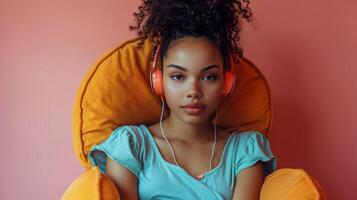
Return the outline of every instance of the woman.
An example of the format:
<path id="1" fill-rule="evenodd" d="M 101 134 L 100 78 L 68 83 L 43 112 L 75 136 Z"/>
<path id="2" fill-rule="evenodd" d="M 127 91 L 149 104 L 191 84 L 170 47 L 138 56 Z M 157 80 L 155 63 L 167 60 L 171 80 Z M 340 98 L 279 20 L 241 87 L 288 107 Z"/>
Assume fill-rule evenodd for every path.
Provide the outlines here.
<path id="1" fill-rule="evenodd" d="M 230 56 L 234 58 L 235 63 L 239 61 L 237 57 L 242 55 L 242 49 L 238 46 L 239 34 L 239 28 L 237 18 L 240 15 L 249 20 L 251 16 L 249 8 L 244 8 L 240 1 L 170 0 L 147 0 L 139 8 L 139 12 L 135 14 L 137 21 L 137 26 L 130 29 L 138 31 L 139 36 L 144 40 L 150 38 L 155 44 L 153 56 L 153 89 L 156 95 L 160 96 L 163 104 L 160 122 L 149 126 L 143 124 L 121 126 L 114 130 L 110 137 L 100 144 L 93 147 L 89 154 L 89 158 L 92 164 L 100 166 L 102 172 L 107 174 L 114 182 L 122 199 L 237 199 L 244 200 L 259 199 L 260 190 L 265 176 L 275 170 L 276 163 L 269 146 L 269 142 L 260 132 L 250 131 L 229 133 L 211 123 L 217 113 L 222 96 L 228 95 L 234 86 L 234 81 L 226 81 L 233 77 L 228 77 L 231 65 Z M 165 104 L 171 112 L 166 119 L 162 119 Z M 93 154 L 94 150 L 102 154 Z"/>

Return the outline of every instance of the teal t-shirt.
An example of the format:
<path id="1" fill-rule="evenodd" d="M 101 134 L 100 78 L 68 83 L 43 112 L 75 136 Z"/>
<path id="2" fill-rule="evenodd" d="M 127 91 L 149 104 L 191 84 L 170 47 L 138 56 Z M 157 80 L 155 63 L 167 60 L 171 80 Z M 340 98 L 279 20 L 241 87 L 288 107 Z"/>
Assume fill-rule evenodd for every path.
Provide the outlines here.
<path id="1" fill-rule="evenodd" d="M 148 199 L 163 200 L 173 199 L 182 200 L 194 199 L 211 200 L 228 200 L 232 199 L 237 174 L 244 169 L 252 166 L 258 161 L 264 162 L 264 177 L 276 170 L 277 160 L 273 155 L 269 145 L 267 138 L 260 133 L 255 131 L 234 132 L 230 136 L 226 143 L 222 153 L 220 164 L 211 170 L 204 173 L 202 179 L 196 179 L 179 166 L 170 163 L 164 160 L 154 139 L 146 125 L 141 124 L 139 125 L 126 125 L 116 128 L 109 137 L 101 143 L 93 146 L 88 155 L 90 161 L 93 166 L 98 166 L 103 174 L 106 172 L 106 157 L 108 156 L 112 159 L 128 169 L 138 177 L 138 192 L 140 200 L 150 200 Z"/>

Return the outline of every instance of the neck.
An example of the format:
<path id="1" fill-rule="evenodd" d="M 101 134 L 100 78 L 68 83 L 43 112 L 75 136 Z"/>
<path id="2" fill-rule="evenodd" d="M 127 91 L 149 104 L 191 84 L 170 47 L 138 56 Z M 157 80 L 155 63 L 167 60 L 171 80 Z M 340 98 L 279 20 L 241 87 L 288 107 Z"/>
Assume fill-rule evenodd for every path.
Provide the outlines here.
<path id="1" fill-rule="evenodd" d="M 180 119 L 174 117 L 174 116 L 170 115 L 167 119 L 162 122 L 162 127 L 164 131 L 166 137 L 170 140 L 178 140 L 187 143 L 194 143 L 198 142 L 202 143 L 202 141 L 211 141 L 214 136 L 214 126 L 211 122 L 207 120 L 206 122 L 199 124 L 192 124 L 186 123 Z"/>

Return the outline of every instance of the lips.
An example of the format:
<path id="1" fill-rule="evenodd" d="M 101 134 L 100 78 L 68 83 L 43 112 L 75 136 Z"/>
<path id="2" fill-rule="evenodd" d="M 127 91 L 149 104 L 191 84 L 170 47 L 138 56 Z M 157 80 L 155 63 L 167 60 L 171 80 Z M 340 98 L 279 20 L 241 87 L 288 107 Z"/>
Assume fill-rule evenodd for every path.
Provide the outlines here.
<path id="1" fill-rule="evenodd" d="M 190 115 L 194 115 L 199 114 L 203 109 L 204 111 L 205 107 L 203 104 L 191 104 L 181 107 L 183 108 L 185 113 Z"/>
<path id="2" fill-rule="evenodd" d="M 188 104 L 190 105 L 182 106 L 184 108 L 201 108 L 206 107 L 202 104 Z"/>

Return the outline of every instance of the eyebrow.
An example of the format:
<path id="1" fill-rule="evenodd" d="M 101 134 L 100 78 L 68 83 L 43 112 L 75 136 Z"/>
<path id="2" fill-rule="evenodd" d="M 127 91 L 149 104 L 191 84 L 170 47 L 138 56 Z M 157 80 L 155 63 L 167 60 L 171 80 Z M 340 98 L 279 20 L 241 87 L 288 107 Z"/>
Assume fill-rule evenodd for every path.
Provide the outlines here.
<path id="1" fill-rule="evenodd" d="M 187 69 L 181 66 L 173 64 L 169 64 L 171 65 L 167 65 L 167 68 L 172 67 L 179 69 L 183 71 L 187 72 Z M 202 72 L 205 71 L 206 71 L 212 68 L 219 68 L 219 66 L 214 64 L 212 65 L 210 65 L 201 70 Z"/>

